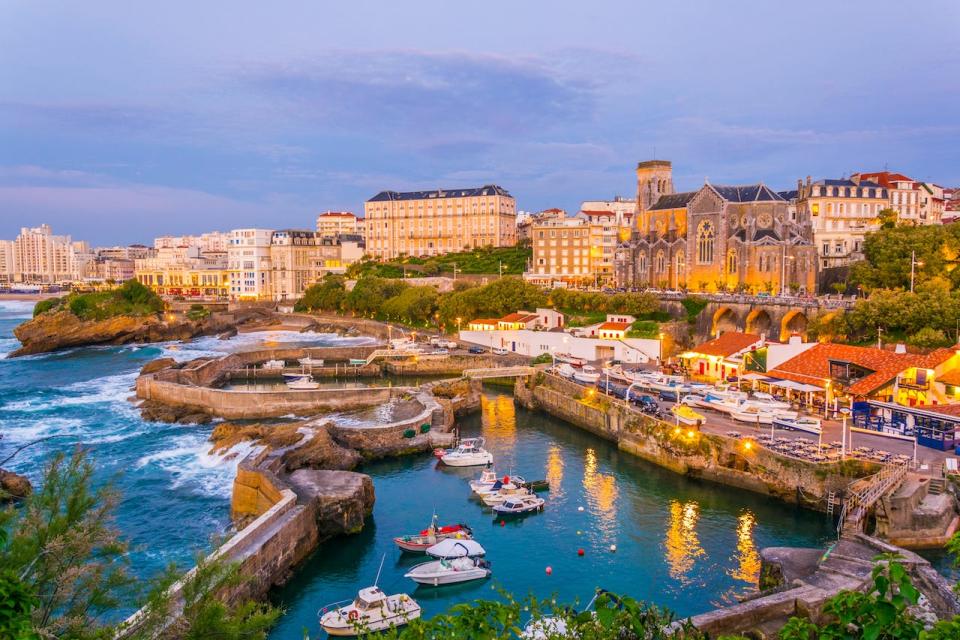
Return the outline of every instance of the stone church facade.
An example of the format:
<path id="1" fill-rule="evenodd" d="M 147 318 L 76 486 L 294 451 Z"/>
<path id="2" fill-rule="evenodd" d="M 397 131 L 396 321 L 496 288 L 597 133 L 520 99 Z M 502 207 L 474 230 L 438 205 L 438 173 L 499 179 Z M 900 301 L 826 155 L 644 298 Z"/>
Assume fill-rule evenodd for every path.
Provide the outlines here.
<path id="1" fill-rule="evenodd" d="M 672 167 L 670 161 L 657 160 L 638 163 L 637 170 L 638 187 L 636 224 L 630 240 L 617 246 L 614 270 L 618 286 L 715 291 L 814 293 L 817 263 L 811 224 L 784 197 L 763 184 L 739 186 L 720 186 L 707 183 L 696 191 L 676 193 L 673 188 Z"/>

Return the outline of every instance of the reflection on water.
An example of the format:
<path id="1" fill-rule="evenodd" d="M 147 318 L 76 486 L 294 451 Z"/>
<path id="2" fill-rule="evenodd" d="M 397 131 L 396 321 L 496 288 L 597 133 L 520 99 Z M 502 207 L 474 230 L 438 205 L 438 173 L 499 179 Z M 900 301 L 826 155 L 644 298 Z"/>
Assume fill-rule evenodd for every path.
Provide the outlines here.
<path id="1" fill-rule="evenodd" d="M 557 499 L 563 496 L 562 486 L 564 467 L 564 461 L 561 449 L 556 444 L 552 444 L 548 450 L 546 468 L 546 479 L 549 483 L 551 497 Z"/>
<path id="2" fill-rule="evenodd" d="M 588 496 L 591 505 L 605 523 L 612 523 L 616 517 L 616 501 L 618 493 L 615 476 L 598 472 L 597 467 L 597 454 L 593 448 L 589 448 L 585 451 L 583 484 Z"/>
<path id="3" fill-rule="evenodd" d="M 516 409 L 512 396 L 500 394 L 491 397 L 485 394 L 481 398 L 481 422 L 484 435 L 489 444 L 500 440 L 504 444 L 509 444 L 516 441 Z"/>
<path id="4" fill-rule="evenodd" d="M 731 558 L 735 564 L 728 573 L 732 577 L 753 586 L 757 585 L 759 579 L 761 560 L 754 541 L 754 529 L 756 525 L 756 520 L 754 514 L 748 511 L 738 515 L 737 528 L 737 553 Z"/>
<path id="5" fill-rule="evenodd" d="M 676 500 L 671 500 L 669 505 L 670 517 L 665 541 L 666 555 L 670 576 L 683 584 L 687 584 L 690 580 L 688 575 L 695 566 L 696 559 L 704 555 L 704 550 L 701 545 L 696 530 L 700 508 L 698 503 L 694 501 L 689 501 L 682 503 Z"/>

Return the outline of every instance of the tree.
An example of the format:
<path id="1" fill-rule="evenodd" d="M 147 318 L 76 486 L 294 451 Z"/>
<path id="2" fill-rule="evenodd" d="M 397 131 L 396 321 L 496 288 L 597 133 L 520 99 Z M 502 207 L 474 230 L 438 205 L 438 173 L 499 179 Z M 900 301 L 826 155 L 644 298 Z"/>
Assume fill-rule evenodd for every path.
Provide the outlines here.
<path id="1" fill-rule="evenodd" d="M 830 287 L 839 295 L 845 293 L 848 287 L 847 283 L 843 281 L 839 281 L 831 283 Z"/>
<path id="2" fill-rule="evenodd" d="M 933 327 L 925 327 L 908 337 L 907 342 L 910 345 L 922 348 L 932 348 L 949 346 L 952 342 L 945 334 L 942 330 L 931 328 Z"/>
<path id="3" fill-rule="evenodd" d="M 303 297 L 295 303 L 294 310 L 300 312 L 323 311 L 335 311 L 341 308 L 346 294 L 345 279 L 340 275 L 327 274 L 321 281 L 310 286 L 304 293 Z"/>
<path id="4" fill-rule="evenodd" d="M 888 230 L 896 227 L 899 216 L 898 212 L 896 210 L 889 208 L 885 208 L 878 212 L 877 218 L 880 224 L 881 229 Z"/>

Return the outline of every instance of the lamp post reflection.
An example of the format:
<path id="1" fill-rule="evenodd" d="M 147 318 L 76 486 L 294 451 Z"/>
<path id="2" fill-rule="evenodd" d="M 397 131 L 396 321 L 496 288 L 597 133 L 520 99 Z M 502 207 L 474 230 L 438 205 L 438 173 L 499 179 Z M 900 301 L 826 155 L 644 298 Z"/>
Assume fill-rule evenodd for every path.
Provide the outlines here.
<path id="1" fill-rule="evenodd" d="M 699 517 L 699 504 L 693 500 L 681 504 L 677 499 L 670 502 L 670 518 L 665 540 L 666 559 L 671 577 L 684 584 L 689 582 L 688 574 L 692 569 L 697 559 L 705 554 L 698 537 L 696 527 Z"/>
<path id="2" fill-rule="evenodd" d="M 736 533 L 737 537 L 737 551 L 732 559 L 735 564 L 728 573 L 733 578 L 747 583 L 753 586 L 757 584 L 760 572 L 760 557 L 756 547 L 753 534 L 756 523 L 755 517 L 750 511 L 742 513 L 738 516 Z"/>

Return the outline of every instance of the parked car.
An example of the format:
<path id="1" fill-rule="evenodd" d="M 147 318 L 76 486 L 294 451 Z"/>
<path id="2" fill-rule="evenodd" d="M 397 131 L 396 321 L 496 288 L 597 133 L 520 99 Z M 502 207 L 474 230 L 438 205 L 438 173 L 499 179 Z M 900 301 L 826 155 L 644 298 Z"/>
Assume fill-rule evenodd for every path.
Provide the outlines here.
<path id="1" fill-rule="evenodd" d="M 468 352 L 472 354 L 481 354 L 485 353 L 485 349 L 483 347 L 479 346 L 471 346 L 468 348 Z"/>
<path id="2" fill-rule="evenodd" d="M 630 401 L 640 407 L 643 412 L 651 412 L 659 410 L 659 406 L 655 398 L 647 394 L 639 394 L 635 395 L 631 394 Z"/>
<path id="3" fill-rule="evenodd" d="M 499 356 L 506 355 L 510 352 L 508 350 L 501 348 L 495 348 L 491 350 L 493 354 Z"/>
<path id="4" fill-rule="evenodd" d="M 659 391 L 658 395 L 661 400 L 678 401 L 679 398 L 677 390 L 663 390 Z"/>
<path id="5" fill-rule="evenodd" d="M 449 350 L 441 348 L 442 349 L 436 349 L 430 353 L 433 355 L 447 355 L 449 354 Z"/>

